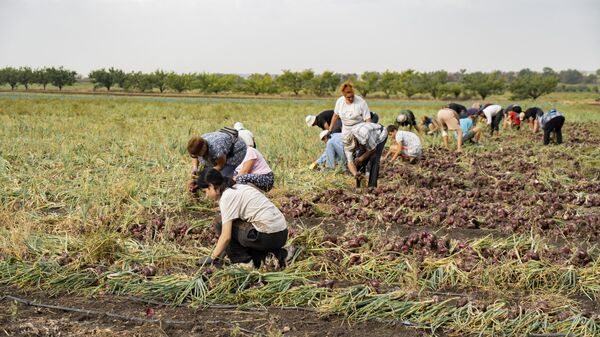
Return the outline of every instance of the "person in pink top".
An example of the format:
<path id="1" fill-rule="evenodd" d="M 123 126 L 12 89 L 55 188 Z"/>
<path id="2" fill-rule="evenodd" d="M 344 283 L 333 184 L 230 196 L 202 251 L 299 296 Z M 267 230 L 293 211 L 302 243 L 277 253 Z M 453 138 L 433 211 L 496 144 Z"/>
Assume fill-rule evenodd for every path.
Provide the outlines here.
<path id="1" fill-rule="evenodd" d="M 239 184 L 251 184 L 264 191 L 267 192 L 271 190 L 274 184 L 274 176 L 273 172 L 260 152 L 254 148 L 248 146 L 245 157 L 240 165 L 236 168 L 236 172 L 234 178 L 235 182 Z"/>

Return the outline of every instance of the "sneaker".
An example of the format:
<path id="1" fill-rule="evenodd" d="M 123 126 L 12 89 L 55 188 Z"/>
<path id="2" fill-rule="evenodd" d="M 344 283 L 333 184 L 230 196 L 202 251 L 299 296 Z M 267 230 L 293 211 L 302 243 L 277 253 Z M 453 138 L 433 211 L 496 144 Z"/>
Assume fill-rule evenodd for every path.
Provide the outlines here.
<path id="1" fill-rule="evenodd" d="M 232 265 L 234 267 L 250 271 L 250 270 L 254 270 L 255 268 L 254 262 L 251 260 L 250 261 L 243 263 L 245 262 L 236 263 Z"/>

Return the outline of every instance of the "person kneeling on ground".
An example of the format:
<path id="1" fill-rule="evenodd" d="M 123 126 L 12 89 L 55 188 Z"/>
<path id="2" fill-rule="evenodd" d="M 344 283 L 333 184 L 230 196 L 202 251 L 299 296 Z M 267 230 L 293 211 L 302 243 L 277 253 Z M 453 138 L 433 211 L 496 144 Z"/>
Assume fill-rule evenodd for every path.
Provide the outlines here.
<path id="1" fill-rule="evenodd" d="M 463 143 L 468 141 L 472 143 L 478 144 L 481 134 L 481 129 L 474 125 L 473 119 L 477 116 L 472 114 L 473 115 L 460 119 L 460 126 L 462 130 L 463 138 Z"/>
<path id="2" fill-rule="evenodd" d="M 537 117 L 535 128 L 534 132 L 537 132 L 537 128 L 541 128 L 544 132 L 543 139 L 543 144 L 548 145 L 550 141 L 550 137 L 551 133 L 555 133 L 556 137 L 556 144 L 562 144 L 562 133 L 561 129 L 564 124 L 565 120 L 564 116 L 561 113 L 554 109 L 552 109 L 545 114 Z"/>
<path id="3" fill-rule="evenodd" d="M 354 138 L 354 147 L 348 151 L 345 150 L 348 163 L 348 168 L 357 181 L 357 187 L 359 187 L 364 173 L 369 166 L 369 176 L 368 187 L 377 187 L 377 183 L 381 156 L 387 140 L 387 131 L 382 125 L 368 122 L 357 124 L 352 130 L 352 134 Z"/>
<path id="4" fill-rule="evenodd" d="M 220 211 L 221 221 L 216 223 L 216 230 L 219 237 L 211 255 L 200 258 L 199 265 L 218 263 L 225 254 L 231 262 L 243 268 L 258 268 L 266 260 L 274 260 L 280 269 L 285 267 L 293 255 L 293 247 L 284 248 L 288 237 L 288 226 L 284 216 L 278 208 L 262 193 L 257 189 L 248 185 L 236 184 L 231 179 L 224 177 L 217 170 L 211 169 L 204 172 L 198 177 L 197 185 L 205 194 L 207 198 L 218 202 Z"/>
<path id="5" fill-rule="evenodd" d="M 246 154 L 241 164 L 236 169 L 236 174 L 233 179 L 239 184 L 251 184 L 265 192 L 271 191 L 274 183 L 274 176 L 273 172 L 260 152 L 252 147 L 248 147 Z"/>
<path id="6" fill-rule="evenodd" d="M 436 121 L 430 117 L 426 116 L 422 116 L 420 121 L 421 121 L 420 127 L 423 131 L 427 132 L 428 135 L 432 135 L 439 127 L 437 121 Z"/>
<path id="7" fill-rule="evenodd" d="M 336 163 L 340 164 L 342 166 L 346 166 L 346 157 L 344 153 L 344 148 L 341 133 L 336 133 L 330 134 L 327 130 L 323 130 L 319 136 L 320 140 L 326 144 L 326 148 L 318 160 L 313 163 L 310 168 L 313 169 L 324 164 L 327 169 L 335 169 Z"/>
<path id="8" fill-rule="evenodd" d="M 393 144 L 390 149 L 383 158 L 382 161 L 386 160 L 389 155 L 392 154 L 391 162 L 395 161 L 398 156 L 401 155 L 403 159 L 408 160 L 411 164 L 416 162 L 421 158 L 422 152 L 422 147 L 420 139 L 417 134 L 407 131 L 398 131 L 398 128 L 394 125 L 387 126 L 388 138 Z"/>

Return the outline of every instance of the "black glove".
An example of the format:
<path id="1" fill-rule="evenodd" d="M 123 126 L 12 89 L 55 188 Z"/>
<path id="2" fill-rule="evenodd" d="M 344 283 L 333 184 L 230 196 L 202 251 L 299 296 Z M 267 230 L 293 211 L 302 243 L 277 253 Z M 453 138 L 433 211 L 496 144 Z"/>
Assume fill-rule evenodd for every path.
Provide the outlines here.
<path id="1" fill-rule="evenodd" d="M 210 256 L 204 256 L 200 257 L 197 264 L 200 266 L 205 266 L 212 265 L 216 263 L 218 259 L 214 259 Z"/>

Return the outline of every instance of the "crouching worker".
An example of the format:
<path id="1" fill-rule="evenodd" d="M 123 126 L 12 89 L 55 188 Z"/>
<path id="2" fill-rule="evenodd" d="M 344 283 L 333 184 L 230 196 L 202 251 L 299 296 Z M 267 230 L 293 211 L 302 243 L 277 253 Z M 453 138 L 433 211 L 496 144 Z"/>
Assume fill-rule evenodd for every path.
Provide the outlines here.
<path id="1" fill-rule="evenodd" d="M 481 136 L 481 129 L 474 125 L 474 120 L 478 116 L 472 114 L 467 117 L 459 119 L 460 126 L 462 130 L 463 139 L 463 143 L 470 142 L 474 144 L 479 144 L 479 140 Z"/>
<path id="2" fill-rule="evenodd" d="M 236 169 L 236 174 L 233 179 L 237 184 L 251 184 L 265 192 L 267 192 L 271 190 L 274 184 L 274 176 L 273 172 L 260 152 L 254 148 L 248 147 L 244 158 L 241 164 Z"/>
<path id="3" fill-rule="evenodd" d="M 534 132 L 537 132 L 538 127 L 543 130 L 543 144 L 548 145 L 550 141 L 550 136 L 553 132 L 556 137 L 555 139 L 557 144 L 562 144 L 562 126 L 564 125 L 565 119 L 561 113 L 554 109 L 553 109 L 544 114 L 537 117 L 536 123 L 534 127 Z"/>
<path id="4" fill-rule="evenodd" d="M 345 150 L 348 163 L 348 168 L 357 181 L 357 187 L 360 187 L 360 183 L 365 172 L 369 167 L 369 176 L 368 187 L 377 187 L 377 182 L 379 173 L 380 161 L 381 157 L 387 138 L 387 131 L 382 125 L 374 123 L 367 122 L 356 124 L 352 130 L 352 134 L 354 138 L 354 148 L 349 151 Z"/>
<path id="5" fill-rule="evenodd" d="M 313 163 L 310 168 L 313 169 L 324 164 L 327 169 L 335 169 L 336 164 L 340 164 L 342 167 L 346 165 L 346 157 L 344 153 L 344 148 L 341 133 L 335 133 L 331 134 L 326 130 L 321 132 L 319 136 L 320 140 L 326 144 L 326 148 L 318 160 Z"/>
<path id="6" fill-rule="evenodd" d="M 414 128 L 417 132 L 421 132 L 421 130 L 417 125 L 416 119 L 413 112 L 411 110 L 405 109 L 406 110 L 401 110 L 399 114 L 397 116 L 394 124 L 397 128 L 401 127 L 405 127 L 408 126 L 410 131 Z"/>
<path id="7" fill-rule="evenodd" d="M 216 132 L 207 133 L 200 136 L 192 136 L 188 142 L 187 149 L 192 159 L 192 173 L 195 174 L 199 171 L 199 165 L 201 164 L 205 167 L 212 167 L 226 177 L 232 177 L 237 166 L 241 164 L 246 154 L 247 145 L 240 137 L 235 138 L 221 130 Z"/>
<path id="8" fill-rule="evenodd" d="M 412 164 L 417 162 L 421 158 L 422 152 L 422 145 L 419 137 L 414 133 L 406 131 L 398 131 L 398 128 L 394 125 L 390 125 L 387 127 L 388 137 L 394 144 L 390 146 L 390 149 L 383 158 L 385 161 L 389 155 L 392 155 L 391 161 L 393 162 L 400 154 L 403 159 L 408 161 Z"/>
<path id="9" fill-rule="evenodd" d="M 427 132 L 428 135 L 432 135 L 439 127 L 437 121 L 428 116 L 422 116 L 420 122 L 421 120 L 421 122 L 420 126 L 422 131 Z"/>
<path id="10" fill-rule="evenodd" d="M 279 268 L 284 268 L 293 254 L 292 248 L 284 248 L 288 235 L 288 226 L 283 214 L 266 196 L 257 189 L 248 185 L 236 184 L 230 179 L 222 176 L 219 171 L 211 169 L 198 176 L 197 187 L 202 190 L 209 199 L 218 202 L 220 211 L 221 222 L 216 224 L 216 230 L 219 237 L 215 247 L 211 255 L 200 259 L 198 264 L 202 265 L 220 262 L 222 257 L 226 255 L 232 263 L 247 269 L 258 268 L 267 259 L 275 261 Z"/>

